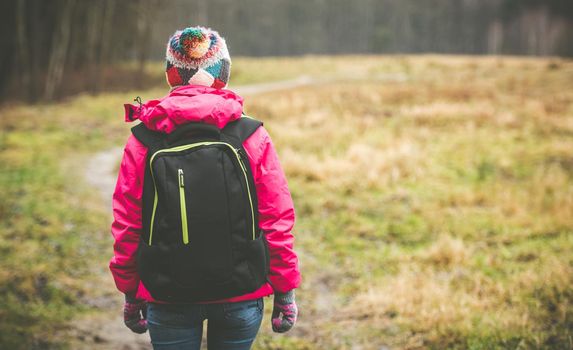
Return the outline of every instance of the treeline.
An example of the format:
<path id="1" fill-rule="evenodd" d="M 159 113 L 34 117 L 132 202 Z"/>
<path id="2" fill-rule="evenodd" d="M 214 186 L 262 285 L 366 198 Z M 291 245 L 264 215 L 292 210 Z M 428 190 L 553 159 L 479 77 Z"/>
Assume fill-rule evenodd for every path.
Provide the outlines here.
<path id="1" fill-rule="evenodd" d="M 573 0 L 263 0 L 168 0 L 11 0 L 0 2 L 0 96 L 17 96 L 33 101 L 41 99 L 50 100 L 72 92 L 83 91 L 96 92 L 123 85 L 142 86 L 146 83 L 144 64 L 149 59 L 162 60 L 167 39 L 175 29 L 198 24 L 216 28 L 226 37 L 232 55 L 260 56 L 275 55 L 366 53 L 434 53 L 548 55 L 573 56 Z M 131 61 L 129 66 L 117 66 L 113 63 Z"/>
<path id="2" fill-rule="evenodd" d="M 166 20 L 159 22 L 158 32 L 165 38 L 172 29 L 172 24 L 205 23 L 223 32 L 228 39 L 233 53 L 252 56 L 315 54 L 369 53 L 416 53 L 427 52 L 473 54 L 559 55 L 564 56 L 573 56 L 573 42 L 570 35 L 573 31 L 573 0 L 337 0 L 246 0 L 230 2 L 225 0 L 172 0 L 163 15 Z M 169 23 L 168 28 L 164 29 L 162 23 Z"/>
<path id="3" fill-rule="evenodd" d="M 109 88 L 108 69 L 110 64 L 128 59 L 137 62 L 136 68 L 131 69 L 134 77 L 133 82 L 137 84 L 143 70 L 143 64 L 148 58 L 154 11 L 158 8 L 159 0 L 11 0 L 0 2 L 0 96 L 19 97 L 30 101 L 55 99 L 68 92 L 87 91 L 97 92 Z"/>

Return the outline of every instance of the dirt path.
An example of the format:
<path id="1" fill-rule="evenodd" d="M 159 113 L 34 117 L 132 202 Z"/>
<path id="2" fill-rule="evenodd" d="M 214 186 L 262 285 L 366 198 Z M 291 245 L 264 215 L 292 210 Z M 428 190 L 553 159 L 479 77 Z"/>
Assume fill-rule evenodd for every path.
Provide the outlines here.
<path id="1" fill-rule="evenodd" d="M 123 349 L 128 350 L 151 349 L 148 335 L 137 335 L 131 332 L 124 326 L 121 314 L 122 302 L 121 294 L 116 291 L 110 273 L 106 269 L 101 269 L 101 276 L 97 276 L 96 288 L 101 291 L 95 296 L 86 302 L 98 308 L 98 312 L 87 314 L 72 322 L 72 329 L 66 336 L 72 349 Z M 114 147 L 97 153 L 86 159 L 83 176 L 87 185 L 99 192 L 102 202 L 106 210 L 111 214 L 111 200 L 116 179 L 116 168 L 122 154 L 122 147 Z M 242 96 L 250 96 L 265 92 L 284 90 L 317 83 L 309 77 L 303 76 L 295 79 L 282 81 L 241 86 L 232 89 Z"/>

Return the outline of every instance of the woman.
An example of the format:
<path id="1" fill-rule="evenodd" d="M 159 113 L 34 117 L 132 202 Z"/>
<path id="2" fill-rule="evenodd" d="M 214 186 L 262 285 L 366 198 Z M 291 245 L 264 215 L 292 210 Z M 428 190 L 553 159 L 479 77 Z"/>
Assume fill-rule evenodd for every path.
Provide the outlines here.
<path id="1" fill-rule="evenodd" d="M 250 349 L 260 327 L 263 313 L 263 297 L 274 294 L 274 305 L 271 322 L 273 331 L 281 333 L 290 330 L 298 317 L 294 291 L 300 284 L 298 260 L 293 248 L 294 239 L 291 231 L 294 224 L 294 208 L 286 180 L 269 135 L 263 127 L 258 127 L 241 145 L 248 159 L 249 169 L 255 189 L 258 226 L 268 248 L 268 272 L 261 286 L 244 293 L 214 300 L 208 297 L 190 303 L 173 301 L 185 299 L 154 298 L 155 293 L 138 268 L 138 245 L 149 247 L 144 231 L 148 221 L 144 215 L 142 202 L 146 172 L 146 166 L 150 166 L 149 148 L 133 135 L 127 140 L 113 198 L 114 219 L 111 230 L 115 240 L 114 253 L 110 266 L 117 288 L 125 294 L 124 322 L 135 333 L 144 333 L 149 327 L 151 340 L 155 349 L 200 349 L 204 319 L 208 320 L 208 349 Z M 225 41 L 217 32 L 201 27 L 193 27 L 175 32 L 168 42 L 166 56 L 166 79 L 172 90 L 164 98 L 137 105 L 125 105 L 126 121 L 130 122 L 139 119 L 146 129 L 161 137 L 169 135 L 186 125 L 194 123 L 208 124 L 223 132 L 229 124 L 242 119 L 243 99 L 226 88 L 229 79 L 231 62 Z M 253 238 L 255 228 L 253 215 Z"/>

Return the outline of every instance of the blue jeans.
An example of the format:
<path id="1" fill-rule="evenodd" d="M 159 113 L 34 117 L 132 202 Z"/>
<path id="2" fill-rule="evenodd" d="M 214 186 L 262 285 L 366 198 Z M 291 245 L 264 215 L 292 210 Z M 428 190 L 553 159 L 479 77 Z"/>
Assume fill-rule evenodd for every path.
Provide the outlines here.
<path id="1" fill-rule="evenodd" d="M 179 349 L 188 349 L 199 350 L 201 346 L 204 319 L 208 319 L 207 338 L 208 350 L 239 350 L 250 349 L 260 327 L 263 315 L 264 304 L 262 298 L 259 299 L 233 303 L 209 304 L 160 304 L 152 303 L 148 304 L 147 317 L 149 331 L 153 348 L 157 350 L 168 349 L 172 350 Z"/>

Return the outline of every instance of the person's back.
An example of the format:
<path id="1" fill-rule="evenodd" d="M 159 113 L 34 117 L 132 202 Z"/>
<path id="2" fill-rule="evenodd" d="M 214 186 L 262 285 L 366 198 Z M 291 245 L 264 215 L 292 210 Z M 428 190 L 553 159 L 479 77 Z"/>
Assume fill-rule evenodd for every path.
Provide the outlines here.
<path id="1" fill-rule="evenodd" d="M 243 116 L 242 98 L 226 88 L 229 79 L 231 62 L 224 39 L 210 29 L 195 27 L 176 32 L 168 41 L 166 78 L 172 89 L 164 98 L 137 105 L 125 105 L 126 121 L 139 120 L 142 124 L 127 141 L 113 198 L 114 219 L 112 233 L 115 239 L 114 252 L 110 265 L 117 287 L 126 297 L 124 312 L 125 323 L 133 332 L 142 333 L 149 327 L 153 348 L 200 349 L 203 321 L 208 318 L 208 346 L 212 349 L 249 349 L 256 336 L 262 319 L 263 297 L 275 293 L 272 327 L 275 332 L 287 332 L 296 320 L 297 311 L 293 292 L 300 284 L 298 260 L 293 248 L 294 208 L 285 177 L 269 135 L 263 126 Z M 172 137 L 185 129 L 193 129 L 195 125 L 207 126 L 213 136 L 202 135 L 202 131 L 189 136 Z M 172 169 L 174 185 L 169 185 L 169 180 L 154 180 L 153 168 L 159 175 L 167 168 Z M 240 240 L 251 241 L 248 236 L 265 243 L 251 252 L 242 248 Z M 181 243 L 167 240 L 173 227 L 181 227 Z M 222 193 L 217 201 L 207 200 L 210 191 Z M 227 284 L 217 282 L 217 275 L 228 273 Z M 235 196 L 228 188 L 221 192 L 220 186 L 237 187 Z M 203 200 L 205 208 L 191 215 L 190 206 L 200 209 Z M 217 261 L 209 262 L 208 256 L 221 252 Z M 248 208 L 239 214 L 229 214 L 234 208 Z M 228 222 L 235 222 L 234 229 L 225 229 Z M 203 230 L 196 230 L 197 221 L 203 223 Z M 156 136 L 158 147 L 147 134 Z M 203 149 L 191 158 L 188 153 Z M 218 244 L 234 248 L 221 250 Z M 198 242 L 202 242 L 201 253 L 197 251 Z M 184 187 L 192 182 L 195 190 Z M 209 237 L 209 222 L 214 223 Z M 260 252 L 258 259 L 251 253 Z M 165 261 L 179 261 L 169 265 Z M 168 152 L 172 157 L 161 157 Z"/>

